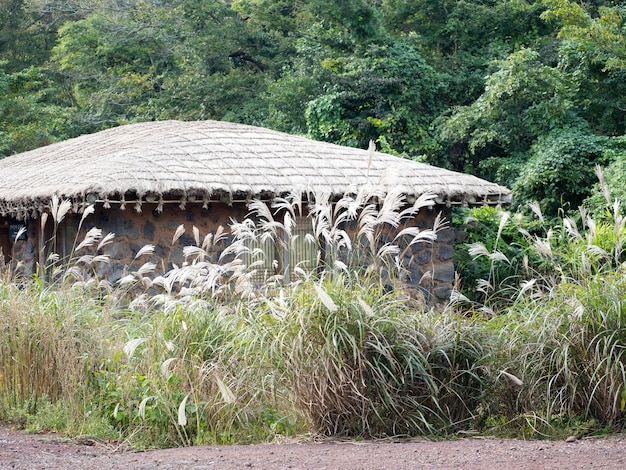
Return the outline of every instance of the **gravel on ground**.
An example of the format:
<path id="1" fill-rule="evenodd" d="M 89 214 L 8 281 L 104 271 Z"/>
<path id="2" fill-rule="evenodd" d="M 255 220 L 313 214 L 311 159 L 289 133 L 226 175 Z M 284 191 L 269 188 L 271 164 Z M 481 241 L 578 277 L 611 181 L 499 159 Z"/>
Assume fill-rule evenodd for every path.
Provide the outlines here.
<path id="1" fill-rule="evenodd" d="M 51 469 L 113 469 L 128 470 L 151 469 L 192 470 L 209 469 L 230 470 L 241 469 L 270 470 L 288 469 L 311 470 L 335 470 L 484 469 L 546 470 L 551 469 L 626 469 L 626 435 L 622 434 L 601 437 L 577 439 L 572 438 L 567 441 L 531 441 L 490 438 L 468 438 L 456 440 L 436 441 L 417 439 L 398 441 L 353 441 L 289 442 L 271 444 L 191 447 L 136 452 L 113 443 L 106 443 L 88 438 L 66 439 L 54 434 L 27 434 L 0 424 L 0 469 L 46 470 Z"/>

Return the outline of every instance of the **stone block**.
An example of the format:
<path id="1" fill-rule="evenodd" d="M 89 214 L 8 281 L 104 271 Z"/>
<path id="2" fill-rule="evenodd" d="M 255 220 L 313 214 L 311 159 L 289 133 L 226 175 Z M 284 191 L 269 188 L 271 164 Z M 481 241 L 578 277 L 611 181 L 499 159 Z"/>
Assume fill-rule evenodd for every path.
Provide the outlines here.
<path id="1" fill-rule="evenodd" d="M 407 277 L 406 282 L 409 286 L 414 287 L 418 287 L 421 279 L 422 279 L 424 272 L 420 269 L 416 267 L 418 266 L 412 266 L 410 270 L 408 278 Z"/>
<path id="2" fill-rule="evenodd" d="M 447 228 L 447 229 L 439 231 L 437 234 L 437 243 L 450 243 L 454 242 L 455 238 L 455 233 L 454 229 L 451 228 Z"/>
<path id="3" fill-rule="evenodd" d="M 181 247 L 190 246 L 195 246 L 196 244 L 194 237 L 190 234 L 186 233 L 179 238 L 178 243 Z"/>
<path id="4" fill-rule="evenodd" d="M 143 237 L 148 241 L 154 241 L 155 226 L 153 223 L 148 220 L 144 223 L 143 228 Z"/>
<path id="5" fill-rule="evenodd" d="M 436 287 L 433 291 L 434 296 L 439 300 L 442 301 L 449 301 L 452 291 L 452 287 L 448 285 L 444 286 L 440 286 Z"/>
<path id="6" fill-rule="evenodd" d="M 420 265 L 429 264 L 431 263 L 432 259 L 432 250 L 430 249 L 425 249 L 420 252 L 417 253 L 414 258 L 415 262 Z"/>
<path id="7" fill-rule="evenodd" d="M 110 218 L 106 226 L 99 226 L 109 232 L 113 232 L 119 237 L 123 236 L 127 236 L 131 238 L 139 238 L 139 230 L 137 226 L 134 221 L 124 216 L 120 216 L 116 214 L 117 216 Z"/>
<path id="8" fill-rule="evenodd" d="M 102 250 L 104 254 L 110 257 L 112 261 L 119 261 L 123 259 L 129 255 L 126 241 L 122 237 L 119 239 L 116 237 L 113 242 L 105 246 Z"/>
<path id="9" fill-rule="evenodd" d="M 439 248 L 438 255 L 438 259 L 442 261 L 444 261 L 452 259 L 454 255 L 454 250 L 452 246 L 448 245 L 444 245 Z"/>
<path id="10" fill-rule="evenodd" d="M 425 243 L 421 242 L 419 242 L 412 245 L 411 250 L 413 255 L 416 255 L 425 250 L 426 246 Z"/>
<path id="11" fill-rule="evenodd" d="M 441 282 L 453 284 L 455 277 L 455 270 L 454 265 L 452 261 L 448 261 L 441 263 L 435 264 L 433 271 L 433 279 Z"/>

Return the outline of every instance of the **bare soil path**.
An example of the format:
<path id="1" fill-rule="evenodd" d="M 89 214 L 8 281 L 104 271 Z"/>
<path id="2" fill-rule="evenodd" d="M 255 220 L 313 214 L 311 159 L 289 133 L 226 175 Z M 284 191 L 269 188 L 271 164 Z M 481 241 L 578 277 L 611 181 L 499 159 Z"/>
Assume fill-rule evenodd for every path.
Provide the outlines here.
<path id="1" fill-rule="evenodd" d="M 124 470 L 147 469 L 197 470 L 204 469 L 233 470 L 237 469 L 276 470 L 282 469 L 321 470 L 364 470 L 453 469 L 457 470 L 474 469 L 626 469 L 626 435 L 584 439 L 573 442 L 553 441 L 531 441 L 479 438 L 435 442 L 423 440 L 396 442 L 377 441 L 361 442 L 288 443 L 241 446 L 211 446 L 135 452 L 87 439 L 67 440 L 51 434 L 25 434 L 0 424 L 0 469 L 91 469 L 120 469 Z"/>

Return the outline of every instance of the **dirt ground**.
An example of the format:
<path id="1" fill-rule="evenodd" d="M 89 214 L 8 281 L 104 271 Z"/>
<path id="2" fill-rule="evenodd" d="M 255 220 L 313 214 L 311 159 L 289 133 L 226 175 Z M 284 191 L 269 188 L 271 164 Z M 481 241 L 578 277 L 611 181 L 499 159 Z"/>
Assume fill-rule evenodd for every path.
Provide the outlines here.
<path id="1" fill-rule="evenodd" d="M 136 452 L 122 449 L 117 446 L 86 439 L 67 440 L 51 434 L 25 434 L 0 424 L 0 469 L 121 469 L 125 470 L 146 469 L 176 469 L 191 470 L 210 469 L 231 470 L 247 468 L 269 470 L 289 469 L 348 470 L 469 469 L 626 469 L 626 435 L 615 435 L 606 437 L 577 440 L 573 442 L 557 441 L 530 441 L 477 438 L 436 442 L 421 440 L 394 442 L 381 441 L 359 442 L 284 443 L 243 446 L 210 446 Z"/>

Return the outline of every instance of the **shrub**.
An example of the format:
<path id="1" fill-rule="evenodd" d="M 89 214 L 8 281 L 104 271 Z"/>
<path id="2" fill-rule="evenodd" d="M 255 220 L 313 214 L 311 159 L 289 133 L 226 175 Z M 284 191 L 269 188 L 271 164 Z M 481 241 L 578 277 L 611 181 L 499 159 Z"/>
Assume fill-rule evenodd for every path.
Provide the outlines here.
<path id="1" fill-rule="evenodd" d="M 467 427 L 483 388 L 483 373 L 481 369 L 482 347 L 472 334 L 471 326 L 465 318 L 434 312 L 410 312 L 406 305 L 392 294 L 385 294 L 381 282 L 355 282 L 344 275 L 326 276 L 321 283 L 306 282 L 294 289 L 285 300 L 267 303 L 263 321 L 272 340 L 267 346 L 276 370 L 284 371 L 286 390 L 290 390 L 290 399 L 306 418 L 311 428 L 325 435 L 373 436 L 443 434 Z"/>
<path id="2" fill-rule="evenodd" d="M 587 131 L 575 128 L 567 128 L 553 131 L 533 145 L 528 162 L 523 167 L 519 177 L 513 187 L 516 201 L 520 204 L 537 201 L 548 216 L 553 217 L 557 215 L 560 208 L 574 212 L 590 194 L 589 190 L 595 181 L 594 166 L 606 164 L 608 155 L 618 142 L 607 137 L 593 135 Z"/>
<path id="3" fill-rule="evenodd" d="M 505 351 L 504 368 L 519 377 L 524 383 L 515 399 L 515 412 L 523 414 L 538 414 L 548 420 L 559 420 L 570 422 L 580 419 L 597 423 L 596 428 L 620 429 L 624 424 L 624 405 L 626 401 L 626 382 L 624 346 L 626 342 L 626 327 L 623 313 L 626 291 L 623 275 L 603 275 L 593 276 L 581 283 L 563 283 L 539 299 L 520 302 L 501 321 L 503 342 L 500 350 Z"/>

